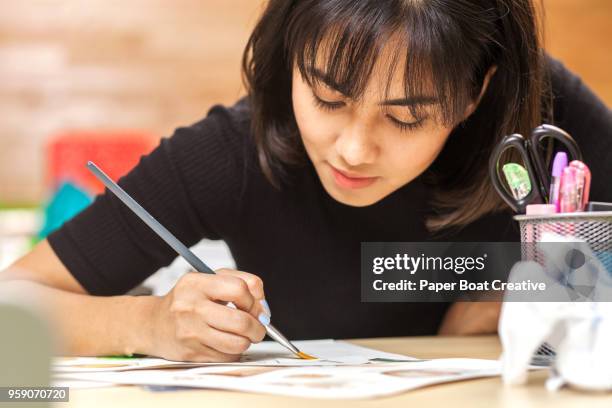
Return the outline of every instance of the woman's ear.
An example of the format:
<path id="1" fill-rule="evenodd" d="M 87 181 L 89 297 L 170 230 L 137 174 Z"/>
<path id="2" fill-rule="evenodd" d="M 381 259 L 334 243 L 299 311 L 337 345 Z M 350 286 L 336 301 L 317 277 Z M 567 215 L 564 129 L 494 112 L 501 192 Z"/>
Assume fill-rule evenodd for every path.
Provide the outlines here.
<path id="1" fill-rule="evenodd" d="M 489 68 L 484 78 L 482 87 L 480 92 L 476 100 L 471 103 L 467 106 L 466 111 L 464 116 L 464 120 L 472 114 L 476 109 L 487 89 L 490 82 L 490 80 L 497 70 L 497 66 L 495 64 Z"/>

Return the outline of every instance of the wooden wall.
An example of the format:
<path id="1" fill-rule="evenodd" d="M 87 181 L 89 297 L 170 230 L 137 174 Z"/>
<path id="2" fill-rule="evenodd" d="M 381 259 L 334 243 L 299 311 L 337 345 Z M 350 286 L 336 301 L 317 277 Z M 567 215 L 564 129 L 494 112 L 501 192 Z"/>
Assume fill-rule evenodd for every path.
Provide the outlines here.
<path id="1" fill-rule="evenodd" d="M 177 126 L 189 124 L 202 117 L 213 103 L 231 103 L 242 94 L 239 63 L 243 47 L 263 4 L 263 0 L 86 0 L 10 0 L 3 3 L 0 15 L 0 204 L 37 202 L 44 197 L 44 145 L 53 134 L 63 129 L 104 129 L 131 128 L 148 130 L 156 137 L 169 136 Z M 582 76 L 609 105 L 612 100 L 612 81 L 610 77 L 612 28 L 612 0 L 545 0 L 547 15 L 547 42 L 549 50 Z"/>

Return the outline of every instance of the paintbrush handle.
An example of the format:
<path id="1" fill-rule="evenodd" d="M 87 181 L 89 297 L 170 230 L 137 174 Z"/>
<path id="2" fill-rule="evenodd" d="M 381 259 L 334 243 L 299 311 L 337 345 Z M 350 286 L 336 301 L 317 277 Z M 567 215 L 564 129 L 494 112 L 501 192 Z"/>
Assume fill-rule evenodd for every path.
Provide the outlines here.
<path id="1" fill-rule="evenodd" d="M 181 242 L 168 230 L 160 223 L 145 209 L 98 167 L 90 161 L 86 164 L 89 169 L 100 181 L 147 225 L 155 232 L 171 247 L 181 256 L 197 271 L 205 273 L 214 274 L 214 271 L 209 267 L 186 246 Z"/>
<path id="2" fill-rule="evenodd" d="M 181 242 L 167 229 L 160 223 L 155 218 L 97 166 L 90 160 L 87 164 L 88 169 L 118 198 L 169 245 L 193 267 L 197 271 L 212 274 L 216 273 L 209 267 L 186 246 Z M 271 324 L 265 325 L 267 334 L 273 339 L 295 354 L 299 354 L 299 350 L 275 328 Z"/>

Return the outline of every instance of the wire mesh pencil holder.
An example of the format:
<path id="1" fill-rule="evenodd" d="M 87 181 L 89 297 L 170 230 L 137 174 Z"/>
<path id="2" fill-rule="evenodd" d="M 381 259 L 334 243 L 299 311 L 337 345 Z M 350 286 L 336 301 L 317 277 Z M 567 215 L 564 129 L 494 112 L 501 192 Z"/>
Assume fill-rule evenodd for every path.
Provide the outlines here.
<path id="1" fill-rule="evenodd" d="M 541 241 L 543 233 L 553 233 L 568 238 L 573 238 L 578 241 L 585 241 L 609 273 L 612 273 L 612 211 L 603 211 L 599 212 L 583 212 L 563 213 L 547 215 L 518 215 L 513 218 L 519 223 L 521 239 L 522 259 L 534 261 L 544 266 L 544 255 L 538 250 L 536 243 Z"/>
<path id="2" fill-rule="evenodd" d="M 609 274 L 612 274 L 612 211 L 606 212 L 580 212 L 544 215 L 518 215 L 514 217 L 520 227 L 522 259 L 536 262 L 545 267 L 545 256 L 538 248 L 536 244 L 541 241 L 543 233 L 553 233 L 564 237 L 586 242 L 595 255 L 601 262 Z M 545 342 L 538 349 L 530 362 L 535 365 L 546 366 L 553 363 L 556 353 L 554 347 Z"/>

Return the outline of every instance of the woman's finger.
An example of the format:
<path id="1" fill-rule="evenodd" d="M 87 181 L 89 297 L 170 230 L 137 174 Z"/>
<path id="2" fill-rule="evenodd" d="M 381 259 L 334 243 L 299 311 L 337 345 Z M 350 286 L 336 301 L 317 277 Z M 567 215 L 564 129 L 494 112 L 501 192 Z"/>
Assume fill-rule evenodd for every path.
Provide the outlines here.
<path id="1" fill-rule="evenodd" d="M 262 321 L 255 318 L 250 314 L 241 310 L 235 309 L 212 302 L 207 302 L 198 306 L 197 310 L 207 324 L 217 330 L 245 337 L 254 343 L 260 342 L 265 337 L 266 331 L 264 324 L 268 324 L 270 321 Z M 266 316 L 261 316 L 261 319 L 265 319 Z"/>
<path id="2" fill-rule="evenodd" d="M 227 274 L 221 274 L 217 275 L 210 275 L 204 280 L 199 280 L 200 289 L 211 301 L 232 302 L 238 309 L 250 312 L 254 307 L 258 303 L 250 291 L 247 284 L 243 279 Z"/>
<path id="3" fill-rule="evenodd" d="M 234 276 L 244 280 L 255 299 L 259 300 L 265 298 L 264 291 L 264 287 L 262 279 L 256 275 L 246 272 L 231 269 L 227 269 L 223 268 L 215 271 L 217 274 Z"/>
<path id="4" fill-rule="evenodd" d="M 211 326 L 207 326 L 203 329 L 202 334 L 203 338 L 205 338 L 207 346 L 221 353 L 229 355 L 240 355 L 248 349 L 252 343 L 249 338 L 239 335 L 219 330 Z"/>
<path id="5" fill-rule="evenodd" d="M 229 269 L 219 269 L 215 273 L 234 276 L 244 280 L 247 284 L 250 291 L 258 302 L 253 309 L 249 311 L 252 315 L 257 316 L 261 313 L 267 314 L 271 318 L 271 311 L 265 297 L 263 280 L 256 275 L 246 272 Z"/>
<path id="6" fill-rule="evenodd" d="M 239 354 L 222 352 L 211 345 L 203 344 L 201 339 L 195 336 L 193 338 L 184 341 L 182 345 L 182 350 L 177 360 L 181 361 L 202 362 L 234 362 L 239 360 Z"/>

